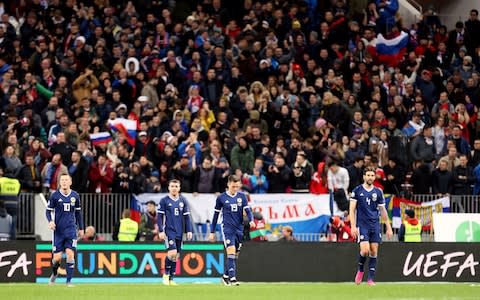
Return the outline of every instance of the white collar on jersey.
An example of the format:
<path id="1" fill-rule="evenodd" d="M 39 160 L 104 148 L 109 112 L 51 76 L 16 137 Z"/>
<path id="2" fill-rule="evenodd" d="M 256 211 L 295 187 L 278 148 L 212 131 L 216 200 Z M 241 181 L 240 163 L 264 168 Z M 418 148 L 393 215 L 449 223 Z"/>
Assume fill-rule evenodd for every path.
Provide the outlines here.
<path id="1" fill-rule="evenodd" d="M 233 195 L 231 194 L 227 191 L 226 192 L 225 191 L 226 195 L 233 198 L 234 197 L 239 193 L 237 192 L 234 194 Z"/>
<path id="2" fill-rule="evenodd" d="M 168 196 L 171 200 L 176 201 L 178 201 L 180 199 L 180 195 L 179 194 L 176 198 L 172 197 L 169 193 Z"/>
<path id="3" fill-rule="evenodd" d="M 71 195 L 72 191 L 71 188 L 68 194 L 66 194 L 62 193 L 61 189 L 57 190 L 59 191 L 59 193 L 65 197 L 67 197 Z"/>
<path id="4" fill-rule="evenodd" d="M 362 186 L 365 190 L 365 191 L 370 192 L 376 187 L 373 185 L 372 185 L 371 189 L 369 189 L 366 187 L 365 186 L 363 183 Z"/>

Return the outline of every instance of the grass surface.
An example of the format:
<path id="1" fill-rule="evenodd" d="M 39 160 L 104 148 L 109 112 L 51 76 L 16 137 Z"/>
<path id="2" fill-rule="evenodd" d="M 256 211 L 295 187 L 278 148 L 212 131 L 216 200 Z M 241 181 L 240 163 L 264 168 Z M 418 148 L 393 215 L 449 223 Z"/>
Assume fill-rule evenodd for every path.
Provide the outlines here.
<path id="1" fill-rule="evenodd" d="M 73 300 L 78 299 L 118 299 L 141 300 L 157 299 L 188 300 L 206 300 L 223 299 L 227 300 L 246 299 L 250 300 L 257 299 L 272 299 L 277 300 L 286 299 L 290 300 L 295 299 L 358 300 L 362 299 L 375 300 L 402 300 L 406 299 L 417 300 L 438 300 L 443 299 L 453 300 L 480 299 L 480 284 L 443 284 L 437 283 L 413 284 L 380 283 L 372 287 L 366 285 L 356 286 L 352 283 L 267 283 L 261 284 L 245 283 L 237 287 L 226 287 L 219 284 L 186 284 L 175 286 L 163 286 L 159 284 L 79 284 L 72 288 L 68 288 L 63 284 L 58 284 L 54 287 L 43 284 L 0 284 L 0 300 L 55 299 Z"/>

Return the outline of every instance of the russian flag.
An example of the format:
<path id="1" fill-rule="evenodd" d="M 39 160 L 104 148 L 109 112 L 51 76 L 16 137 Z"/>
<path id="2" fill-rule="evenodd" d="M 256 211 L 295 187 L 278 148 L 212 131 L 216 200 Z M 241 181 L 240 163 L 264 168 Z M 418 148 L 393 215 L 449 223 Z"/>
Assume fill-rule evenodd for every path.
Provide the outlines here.
<path id="1" fill-rule="evenodd" d="M 109 120 L 108 124 L 110 128 L 116 131 L 122 133 L 127 139 L 127 141 L 130 145 L 134 146 L 136 141 L 137 131 L 137 122 L 136 120 L 132 120 L 121 118 L 117 118 L 113 120 Z"/>
<path id="2" fill-rule="evenodd" d="M 109 132 L 98 132 L 100 133 L 96 133 L 90 134 L 90 139 L 93 145 L 96 146 L 102 144 L 106 144 L 112 141 L 112 138 Z"/>
<path id="3" fill-rule="evenodd" d="M 138 223 L 140 223 L 141 217 L 141 209 L 140 204 L 135 195 L 132 194 L 131 196 L 130 203 L 130 218 Z"/>
<path id="4" fill-rule="evenodd" d="M 408 34 L 402 31 L 401 31 L 400 35 L 392 39 L 385 39 L 382 34 L 379 34 L 377 38 L 376 49 L 377 56 L 379 64 L 380 62 L 390 67 L 396 67 L 403 59 L 406 49 L 408 41 Z"/>

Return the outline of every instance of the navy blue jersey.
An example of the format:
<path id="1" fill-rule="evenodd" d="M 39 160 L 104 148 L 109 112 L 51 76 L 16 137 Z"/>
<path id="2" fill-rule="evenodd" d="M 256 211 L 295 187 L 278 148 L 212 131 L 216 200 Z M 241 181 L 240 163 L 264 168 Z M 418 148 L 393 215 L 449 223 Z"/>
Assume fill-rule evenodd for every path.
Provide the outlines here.
<path id="1" fill-rule="evenodd" d="M 356 219 L 358 227 L 379 227 L 379 206 L 384 206 L 385 202 L 382 190 L 374 186 L 371 190 L 367 190 L 363 185 L 359 185 L 352 190 L 350 198 L 351 201 L 357 201 L 356 210 Z"/>
<path id="2" fill-rule="evenodd" d="M 243 193 L 239 192 L 232 196 L 225 192 L 218 196 L 216 200 L 215 211 L 218 212 L 222 212 L 223 221 L 222 224 L 224 232 L 232 233 L 237 232 L 243 232 L 243 210 L 249 208 L 248 203 L 247 196 Z"/>
<path id="3" fill-rule="evenodd" d="M 184 224 L 186 228 L 188 225 L 185 221 L 185 216 L 188 216 L 190 214 L 188 206 L 186 199 L 182 196 L 176 199 L 172 199 L 171 197 L 167 195 L 160 200 L 159 208 L 158 213 L 161 215 L 158 219 L 159 226 L 162 231 L 165 231 L 166 235 L 170 238 L 175 237 L 181 239 L 184 231 Z M 165 216 L 165 222 L 166 223 L 162 224 L 163 220 L 163 216 Z M 163 228 L 160 226 L 164 226 Z"/>
<path id="4" fill-rule="evenodd" d="M 80 198 L 78 194 L 73 190 L 67 195 L 62 194 L 61 192 L 57 190 L 51 194 L 48 202 L 47 209 L 49 211 L 54 211 L 54 220 L 56 227 L 55 234 L 66 235 L 76 235 L 77 223 L 81 221 L 76 219 L 76 213 L 80 212 L 81 208 Z"/>

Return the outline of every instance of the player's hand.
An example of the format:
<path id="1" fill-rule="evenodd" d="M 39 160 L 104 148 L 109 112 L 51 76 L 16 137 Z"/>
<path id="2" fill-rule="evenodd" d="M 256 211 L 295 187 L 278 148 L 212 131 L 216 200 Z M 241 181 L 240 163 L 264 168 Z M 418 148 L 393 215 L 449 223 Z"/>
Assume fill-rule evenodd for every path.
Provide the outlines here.
<path id="1" fill-rule="evenodd" d="M 211 242 L 214 242 L 215 240 L 215 233 L 210 233 L 209 236 L 208 240 Z"/>
<path id="2" fill-rule="evenodd" d="M 352 237 L 357 238 L 358 234 L 358 228 L 354 227 L 351 228 L 351 233 Z"/>
<path id="3" fill-rule="evenodd" d="M 82 239 L 84 235 L 84 230 L 79 230 L 78 234 L 79 232 L 79 239 Z"/>
<path id="4" fill-rule="evenodd" d="M 165 237 L 165 232 L 161 232 L 158 234 L 159 238 L 160 241 L 164 241 L 166 236 Z"/>
<path id="5" fill-rule="evenodd" d="M 187 236 L 186 234 L 187 240 L 192 240 L 193 236 L 192 232 L 187 232 Z"/>
<path id="6" fill-rule="evenodd" d="M 249 222 L 250 228 L 256 228 L 256 223 L 254 221 L 250 221 L 252 222 Z"/>
<path id="7" fill-rule="evenodd" d="M 393 236 L 393 232 L 391 227 L 390 226 L 387 228 L 386 235 L 387 233 L 387 237 L 390 241 L 391 240 Z"/>
<path id="8" fill-rule="evenodd" d="M 51 230 L 55 230 L 56 226 L 54 222 L 52 221 L 51 220 L 48 224 L 48 225 Z"/>

